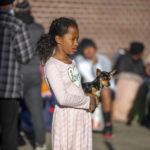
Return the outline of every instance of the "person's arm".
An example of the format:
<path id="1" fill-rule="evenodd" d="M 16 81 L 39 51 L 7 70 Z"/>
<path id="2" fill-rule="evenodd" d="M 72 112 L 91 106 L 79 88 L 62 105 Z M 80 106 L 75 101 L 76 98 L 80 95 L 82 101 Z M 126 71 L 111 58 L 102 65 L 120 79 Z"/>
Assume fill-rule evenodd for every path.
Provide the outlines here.
<path id="1" fill-rule="evenodd" d="M 58 69 L 56 68 L 55 64 L 48 64 L 46 67 L 45 71 L 46 77 L 47 78 L 51 88 L 52 88 L 53 91 L 59 104 L 63 106 L 76 108 L 89 109 L 90 103 L 90 97 L 88 96 L 84 96 L 74 95 L 67 92 L 67 88 L 63 81 Z"/>
<path id="2" fill-rule="evenodd" d="M 28 63 L 30 59 L 31 59 L 34 54 L 34 50 L 31 44 L 30 36 L 28 32 L 28 30 L 25 24 L 22 24 L 19 29 L 18 29 L 15 37 L 14 38 L 14 48 L 16 53 L 16 57 L 19 62 L 23 64 Z"/>

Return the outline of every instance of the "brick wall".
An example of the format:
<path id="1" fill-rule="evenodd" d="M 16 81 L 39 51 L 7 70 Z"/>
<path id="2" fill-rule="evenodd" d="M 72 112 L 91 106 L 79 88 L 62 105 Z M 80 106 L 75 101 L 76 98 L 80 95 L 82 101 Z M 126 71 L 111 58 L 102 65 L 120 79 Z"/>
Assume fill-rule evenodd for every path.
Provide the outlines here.
<path id="1" fill-rule="evenodd" d="M 146 47 L 146 51 L 145 56 L 150 50 L 150 0 L 29 0 L 30 4 L 31 3 L 33 15 L 35 16 L 36 21 L 44 25 L 47 32 L 49 27 L 52 20 L 61 16 L 71 17 L 75 18 L 79 25 L 80 35 L 80 39 L 87 37 L 93 39 L 96 43 L 98 47 L 98 51 L 106 55 L 111 58 L 115 52 L 120 48 L 128 48 L 131 41 L 136 40 L 143 41 Z"/>

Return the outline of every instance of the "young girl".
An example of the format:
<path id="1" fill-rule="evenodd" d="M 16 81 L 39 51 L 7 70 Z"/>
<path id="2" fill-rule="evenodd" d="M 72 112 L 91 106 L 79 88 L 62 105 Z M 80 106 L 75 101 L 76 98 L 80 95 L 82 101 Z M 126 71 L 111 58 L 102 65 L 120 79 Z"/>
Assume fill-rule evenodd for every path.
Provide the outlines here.
<path id="1" fill-rule="evenodd" d="M 50 29 L 48 34 L 43 36 L 38 43 L 37 51 L 41 59 L 41 61 L 44 66 L 45 78 L 48 85 L 52 92 L 55 96 L 57 101 L 53 117 L 52 130 L 52 146 L 53 150 L 92 150 L 92 135 L 91 116 L 90 112 L 94 112 L 96 105 L 94 97 L 85 96 L 81 86 L 80 80 L 80 76 L 77 69 L 74 61 L 69 58 L 69 54 L 70 55 L 74 54 L 78 45 L 78 41 L 79 35 L 78 27 L 75 21 L 71 19 L 65 18 L 58 18 L 52 22 Z"/>

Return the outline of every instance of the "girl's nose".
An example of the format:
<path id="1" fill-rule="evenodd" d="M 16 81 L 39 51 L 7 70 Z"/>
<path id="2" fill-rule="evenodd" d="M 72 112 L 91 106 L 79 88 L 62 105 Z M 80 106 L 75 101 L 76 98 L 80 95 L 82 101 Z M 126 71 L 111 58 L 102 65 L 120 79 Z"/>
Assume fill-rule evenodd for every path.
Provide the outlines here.
<path id="1" fill-rule="evenodd" d="M 78 40 L 75 40 L 75 45 L 77 48 L 78 44 Z"/>

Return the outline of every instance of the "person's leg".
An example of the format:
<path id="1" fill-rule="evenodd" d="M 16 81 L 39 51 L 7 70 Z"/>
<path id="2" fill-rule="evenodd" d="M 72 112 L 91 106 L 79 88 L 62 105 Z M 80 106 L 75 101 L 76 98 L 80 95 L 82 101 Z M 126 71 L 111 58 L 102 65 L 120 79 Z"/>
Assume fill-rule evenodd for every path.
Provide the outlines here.
<path id="1" fill-rule="evenodd" d="M 18 134 L 17 135 L 18 129 L 17 130 L 18 124 L 18 115 L 19 101 L 17 100 L 13 100 L 15 99 L 11 100 L 10 99 L 8 100 L 0 100 L 0 124 L 2 131 L 2 141 L 1 150 L 17 150 L 18 143 L 16 142 L 18 142 L 17 138 Z"/>
<path id="2" fill-rule="evenodd" d="M 41 86 L 42 85 L 38 84 L 34 86 L 33 86 L 26 91 L 25 96 L 25 101 L 28 109 L 30 113 L 33 126 L 35 136 L 35 140 L 36 144 L 37 145 L 41 146 L 45 144 L 45 128 L 43 116 L 42 110 L 43 112 L 43 102 L 41 96 Z"/>
<path id="3" fill-rule="evenodd" d="M 111 90 L 108 88 L 104 88 L 103 90 L 102 88 L 101 95 L 102 103 L 103 113 L 105 124 L 104 122 L 105 126 L 104 131 L 104 137 L 105 135 L 107 139 L 107 136 L 109 136 L 108 139 L 111 135 L 112 137 L 113 132 L 112 134 L 112 129 L 111 114 L 111 107 L 112 97 Z"/>
<path id="4" fill-rule="evenodd" d="M 126 124 L 129 125 L 131 125 L 133 120 L 135 120 L 139 122 L 141 122 L 144 118 L 146 115 L 146 100 L 147 100 L 146 98 L 148 90 L 148 88 L 146 84 L 142 84 L 139 88 L 135 99 L 134 100 L 133 106 L 132 107 L 129 113 L 128 114 L 128 119 Z"/>

